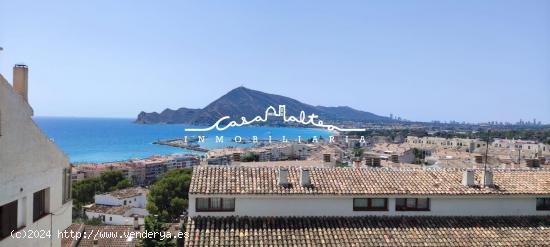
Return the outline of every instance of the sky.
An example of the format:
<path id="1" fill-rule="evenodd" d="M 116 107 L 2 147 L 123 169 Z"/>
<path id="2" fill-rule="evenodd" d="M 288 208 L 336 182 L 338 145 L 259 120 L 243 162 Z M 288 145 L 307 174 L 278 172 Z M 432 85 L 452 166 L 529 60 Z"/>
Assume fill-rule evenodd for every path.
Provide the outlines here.
<path id="1" fill-rule="evenodd" d="M 550 1 L 465 0 L 461 1 L 153 1 L 124 0 L 50 1 L 16 1 L 0 0 L 0 48 L 0 72 L 11 82 L 13 63 L 26 63 L 29 67 L 29 100 L 38 116 L 134 117 L 141 111 L 161 111 L 166 108 L 201 108 L 238 86 L 286 96 L 314 105 L 333 106 L 347 106 L 385 116 L 392 114 L 415 121 L 450 120 L 471 122 L 537 120 L 550 124 Z"/>

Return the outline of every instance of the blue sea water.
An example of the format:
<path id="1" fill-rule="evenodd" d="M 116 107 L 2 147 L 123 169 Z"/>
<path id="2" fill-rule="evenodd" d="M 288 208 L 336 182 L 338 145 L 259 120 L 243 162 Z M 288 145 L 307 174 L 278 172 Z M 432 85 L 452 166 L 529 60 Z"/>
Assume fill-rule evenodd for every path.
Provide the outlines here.
<path id="1" fill-rule="evenodd" d="M 280 140 L 284 135 L 286 139 L 295 140 L 300 136 L 303 140 L 314 136 L 328 138 L 329 132 L 323 129 L 290 128 L 254 127 L 236 127 L 221 131 L 214 130 L 202 133 L 183 131 L 187 127 L 198 127 L 179 124 L 158 124 L 152 125 L 134 124 L 132 119 L 86 118 L 48 117 L 35 117 L 34 119 L 37 124 L 68 156 L 71 162 L 100 162 L 119 161 L 134 158 L 143 158 L 158 154 L 163 155 L 185 153 L 197 153 L 192 151 L 171 147 L 152 144 L 153 141 L 195 136 L 200 134 L 206 136 L 206 141 L 200 145 L 206 148 L 216 148 L 226 146 L 248 146 L 252 144 L 239 144 L 231 141 L 236 136 L 240 136 L 244 140 L 250 140 L 254 135 L 261 139 L 266 139 L 271 135 L 273 140 Z M 224 137 L 224 143 L 215 143 L 215 135 Z"/>

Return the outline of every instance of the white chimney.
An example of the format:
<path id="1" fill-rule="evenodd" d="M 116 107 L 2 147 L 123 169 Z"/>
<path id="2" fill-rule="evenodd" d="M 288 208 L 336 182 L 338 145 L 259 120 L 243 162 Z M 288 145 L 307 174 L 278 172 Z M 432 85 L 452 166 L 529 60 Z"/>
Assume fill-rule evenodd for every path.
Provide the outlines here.
<path id="1" fill-rule="evenodd" d="M 21 95 L 26 102 L 28 102 L 28 68 L 26 65 L 22 64 L 16 64 L 13 69 L 13 87 L 16 92 Z"/>
<path id="2" fill-rule="evenodd" d="M 464 186 L 470 187 L 474 186 L 475 183 L 474 178 L 475 173 L 474 170 L 465 170 L 463 174 L 463 178 L 462 182 Z"/>
<path id="3" fill-rule="evenodd" d="M 306 168 L 303 168 L 301 171 L 301 186 L 306 187 L 311 186 L 310 170 Z"/>
<path id="4" fill-rule="evenodd" d="M 288 168 L 280 168 L 279 171 L 279 175 L 278 184 L 281 186 L 287 186 L 289 184 L 288 179 L 289 173 Z"/>
<path id="5" fill-rule="evenodd" d="M 139 230 L 139 220 L 138 216 L 134 216 L 134 223 L 133 221 L 134 230 Z"/>
<path id="6" fill-rule="evenodd" d="M 492 187 L 493 185 L 493 172 L 488 170 L 482 172 L 482 183 L 483 187 Z"/>

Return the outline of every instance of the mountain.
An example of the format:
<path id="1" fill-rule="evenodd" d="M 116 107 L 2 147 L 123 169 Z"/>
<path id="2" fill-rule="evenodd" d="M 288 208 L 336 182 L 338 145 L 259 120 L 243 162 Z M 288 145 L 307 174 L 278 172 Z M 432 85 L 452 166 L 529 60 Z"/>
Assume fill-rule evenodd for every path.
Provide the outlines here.
<path id="1" fill-rule="evenodd" d="M 267 107 L 272 106 L 278 109 L 278 105 L 286 105 L 287 116 L 294 116 L 298 117 L 302 110 L 308 115 L 313 113 L 326 123 L 337 121 L 370 122 L 375 122 L 390 121 L 388 117 L 379 116 L 372 113 L 358 110 L 345 106 L 332 107 L 316 106 L 309 105 L 288 97 L 266 93 L 242 87 L 237 87 L 208 105 L 202 109 L 198 109 L 180 108 L 176 110 L 166 109 L 160 113 L 154 112 L 150 113 L 140 112 L 135 123 L 151 124 L 152 123 L 181 123 L 195 125 L 211 125 L 224 116 L 230 116 L 232 120 L 236 120 L 240 121 L 240 117 L 245 117 L 250 120 L 254 117 L 259 115 L 263 116 Z M 276 125 L 282 121 L 273 119 L 269 122 Z"/>

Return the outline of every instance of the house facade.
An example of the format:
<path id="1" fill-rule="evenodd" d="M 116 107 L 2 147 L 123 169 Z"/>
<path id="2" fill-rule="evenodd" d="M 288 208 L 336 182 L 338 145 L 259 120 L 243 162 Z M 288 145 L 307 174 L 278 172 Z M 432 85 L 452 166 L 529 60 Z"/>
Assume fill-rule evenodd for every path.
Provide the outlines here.
<path id="1" fill-rule="evenodd" d="M 397 170 L 362 168 L 312 168 L 302 169 L 291 167 L 283 168 L 196 168 L 189 196 L 189 216 L 196 216 L 326 216 L 495 216 L 550 215 L 550 187 L 550 171 L 546 170 L 494 170 L 485 172 L 480 170 L 449 171 L 441 170 Z M 491 184 L 484 185 L 483 176 Z M 223 180 L 218 180 L 222 174 L 226 175 Z"/>
<path id="2" fill-rule="evenodd" d="M 4 77 L 0 74 L 0 224 L 0 246 L 35 246 L 60 246 L 61 240 L 54 235 L 60 230 L 64 230 L 71 224 L 72 204 L 70 196 L 70 167 L 68 159 L 58 147 L 38 128 L 32 119 L 33 111 L 28 102 L 28 68 L 24 65 L 15 65 L 12 87 Z M 47 240 L 39 238 L 22 237 L 22 234 L 36 231 L 50 232 L 50 237 L 45 236 Z"/>
<path id="3" fill-rule="evenodd" d="M 445 170 L 425 169 L 397 170 L 378 168 L 260 167 L 195 167 L 189 193 L 189 209 L 184 230 L 188 235 L 184 240 L 184 246 L 205 246 L 216 245 L 239 246 L 262 245 L 285 246 L 506 246 L 533 246 L 548 245 L 550 239 L 550 170 Z"/>
<path id="4" fill-rule="evenodd" d="M 149 215 L 149 213 L 145 208 L 147 201 L 146 197 L 148 190 L 138 187 L 133 187 L 124 189 L 105 193 L 94 196 L 95 203 L 84 207 L 86 215 L 89 219 L 96 218 L 100 219 L 104 224 L 111 225 L 143 225 L 145 216 Z"/>

